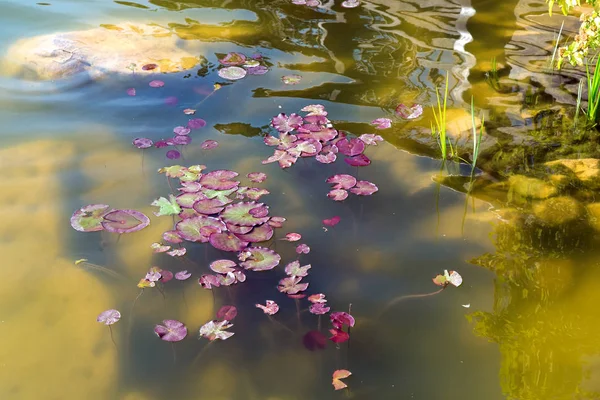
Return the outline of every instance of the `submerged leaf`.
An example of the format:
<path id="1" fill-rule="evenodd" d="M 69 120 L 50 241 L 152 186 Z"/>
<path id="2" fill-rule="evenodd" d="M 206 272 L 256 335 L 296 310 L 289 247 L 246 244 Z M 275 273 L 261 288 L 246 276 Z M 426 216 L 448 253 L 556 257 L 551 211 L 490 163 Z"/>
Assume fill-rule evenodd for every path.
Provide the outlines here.
<path id="1" fill-rule="evenodd" d="M 201 144 L 201 148 L 205 150 L 210 150 L 215 148 L 218 147 L 218 142 L 214 140 L 206 140 Z"/>
<path id="2" fill-rule="evenodd" d="M 418 104 L 414 104 L 410 107 L 403 104 L 399 104 L 394 112 L 401 117 L 408 120 L 415 119 L 422 115 L 423 111 L 422 105 Z"/>
<path id="3" fill-rule="evenodd" d="M 179 151 L 175 150 L 170 150 L 166 152 L 166 157 L 170 159 L 178 159 L 181 157 L 181 153 Z"/>
<path id="4" fill-rule="evenodd" d="M 140 149 L 143 149 L 152 147 L 153 143 L 154 142 L 150 139 L 146 138 L 137 138 L 132 141 L 134 146 Z"/>
<path id="5" fill-rule="evenodd" d="M 190 119 L 187 124 L 187 127 L 191 129 L 200 129 L 206 126 L 206 121 L 200 118 L 193 118 L 195 119 Z"/>
<path id="6" fill-rule="evenodd" d="M 223 321 L 223 320 L 232 321 L 237 315 L 237 308 L 234 306 L 228 305 L 224 305 L 226 306 L 223 306 L 217 311 L 216 316 L 218 320 Z"/>
<path id="7" fill-rule="evenodd" d="M 149 81 L 149 86 L 155 88 L 159 88 L 164 86 L 166 84 L 163 81 L 159 80 L 154 80 L 150 82 Z"/>
<path id="8" fill-rule="evenodd" d="M 255 183 L 261 183 L 267 179 L 267 175 L 265 173 L 259 172 L 250 172 L 252 173 L 248 173 L 247 176 L 250 180 L 251 181 Z"/>
<path id="9" fill-rule="evenodd" d="M 266 300 L 266 305 L 256 304 L 254 305 L 258 308 L 262 309 L 264 313 L 268 315 L 272 315 L 276 314 L 279 310 L 279 308 L 278 304 L 271 300 Z"/>
<path id="10" fill-rule="evenodd" d="M 333 342 L 337 344 L 345 342 L 349 340 L 349 334 L 345 332 L 340 329 L 330 329 L 329 331 L 332 335 L 329 339 Z"/>
<path id="11" fill-rule="evenodd" d="M 322 221 L 324 225 L 332 227 L 336 225 L 340 222 L 341 218 L 339 216 L 335 216 L 328 219 L 325 219 Z"/>
<path id="12" fill-rule="evenodd" d="M 106 325 L 110 325 L 114 324 L 119 321 L 121 317 L 121 313 L 118 310 L 114 309 L 110 309 L 105 311 L 104 311 L 98 315 L 97 320 L 97 321 Z"/>
<path id="13" fill-rule="evenodd" d="M 306 348 L 311 351 L 314 351 L 318 349 L 325 349 L 327 341 L 327 337 L 319 331 L 314 330 L 306 333 L 303 337 L 303 343 Z"/>
<path id="14" fill-rule="evenodd" d="M 176 320 L 163 320 L 163 325 L 157 324 L 154 329 L 155 334 L 164 341 L 171 342 L 177 342 L 183 340 L 187 335 L 187 329 L 185 325 L 181 322 Z"/>

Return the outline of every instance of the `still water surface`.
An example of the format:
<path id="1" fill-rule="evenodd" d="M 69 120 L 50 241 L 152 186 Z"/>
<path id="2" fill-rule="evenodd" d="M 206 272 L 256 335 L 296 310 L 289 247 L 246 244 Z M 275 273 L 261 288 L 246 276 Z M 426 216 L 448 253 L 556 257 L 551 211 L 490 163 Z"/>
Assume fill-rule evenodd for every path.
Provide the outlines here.
<path id="1" fill-rule="evenodd" d="M 33 82 L 9 76 L 1 77 L 0 105 L 1 137 L 0 246 L 4 273 L 0 286 L 0 399 L 333 399 L 592 399 L 594 395 L 574 395 L 587 384 L 592 391 L 599 347 L 594 334 L 597 272 L 584 269 L 598 258 L 590 251 L 577 258 L 557 255 L 562 264 L 548 267 L 567 275 L 568 283 L 549 285 L 538 296 L 539 277 L 512 280 L 469 262 L 473 258 L 518 250 L 519 235 L 505 231 L 489 203 L 470 199 L 433 181 L 441 166 L 431 151 L 399 136 L 403 122 L 398 120 L 391 132 L 376 132 L 367 122 L 390 114 L 399 102 L 433 103 L 436 88 L 449 70 L 452 104 L 463 108 L 472 84 L 482 88 L 482 74 L 469 78 L 473 70 L 502 53 L 516 27 L 513 2 L 485 1 L 363 1 L 360 8 L 348 11 L 330 1 L 317 10 L 283 1 L 50 1 L 48 6 L 30 1 L 5 0 L 0 6 L 0 51 L 22 37 L 131 21 L 166 26 L 199 51 L 210 63 L 202 73 L 179 73 L 160 76 L 166 85 L 159 90 L 147 87 L 148 78 L 128 73 L 91 82 Z M 288 218 L 283 232 L 300 232 L 312 251 L 301 260 L 312 265 L 309 293 L 325 292 L 332 310 L 351 310 L 357 321 L 350 345 L 310 352 L 302 345 L 302 334 L 317 327 L 317 319 L 307 315 L 297 322 L 295 303 L 275 290 L 282 269 L 250 276 L 247 283 L 214 293 L 201 289 L 194 278 L 165 287 L 165 296 L 147 289 L 136 304 L 133 319 L 130 306 L 139 292 L 135 285 L 152 264 L 173 270 L 190 269 L 196 278 L 207 271 L 207 261 L 222 256 L 218 251 L 188 245 L 188 263 L 153 254 L 148 246 L 172 225 L 169 218 L 153 218 L 150 201 L 168 193 L 167 181 L 153 171 L 175 163 L 165 158 L 164 149 L 149 149 L 143 154 L 130 143 L 135 137 L 164 138 L 189 118 L 181 111 L 198 103 L 221 79 L 216 75 L 217 52 L 260 53 L 274 65 L 267 75 L 249 77 L 221 89 L 199 107 L 196 116 L 208 121 L 183 152 L 182 165 L 203 163 L 211 169 L 232 169 L 243 175 L 256 170 L 266 172 L 271 214 Z M 341 204 L 328 200 L 326 178 L 336 173 L 357 173 L 342 162 L 325 166 L 309 158 L 286 170 L 259 163 L 273 152 L 257 136 L 279 112 L 291 113 L 313 103 L 324 104 L 334 125 L 355 134 L 380 133 L 388 140 L 367 152 L 373 164 L 358 171 L 359 177 L 376 183 L 380 191 L 371 197 L 352 197 Z M 94 202 L 135 209 L 152 216 L 150 228 L 121 238 L 71 230 L 68 219 L 75 209 Z M 204 349 L 206 340 L 196 341 L 197 331 L 224 304 L 235 304 L 239 311 L 232 338 Z M 435 296 L 400 302 L 376 320 L 377 313 L 398 296 L 436 291 L 430 279 L 445 269 L 459 270 L 466 283 Z M 189 327 L 189 337 L 172 347 L 156 338 L 152 327 L 164 319 L 179 319 Z M 253 305 L 273 298 L 283 307 L 277 317 L 294 332 L 275 326 Z M 106 328 L 94 321 L 99 312 L 111 308 L 122 310 L 123 320 L 113 326 L 116 349 Z M 342 368 L 353 371 L 346 391 L 333 392 L 331 372 Z M 73 264 L 80 257 L 117 272 L 122 279 Z M 521 271 L 531 271 L 531 262 L 526 256 L 507 265 Z M 282 84 L 281 75 L 302 74 L 302 81 L 294 87 Z M 325 231 L 320 220 L 339 214 L 342 223 Z M 207 138 L 219 141 L 219 148 L 206 152 L 197 145 Z M 285 263 L 294 258 L 292 246 L 278 242 Z M 485 90 L 479 91 L 477 101 L 486 107 Z M 136 97 L 126 96 L 128 87 L 137 87 Z M 165 105 L 168 96 L 176 96 L 177 105 Z M 491 20 L 498 29 L 488 29 Z"/>

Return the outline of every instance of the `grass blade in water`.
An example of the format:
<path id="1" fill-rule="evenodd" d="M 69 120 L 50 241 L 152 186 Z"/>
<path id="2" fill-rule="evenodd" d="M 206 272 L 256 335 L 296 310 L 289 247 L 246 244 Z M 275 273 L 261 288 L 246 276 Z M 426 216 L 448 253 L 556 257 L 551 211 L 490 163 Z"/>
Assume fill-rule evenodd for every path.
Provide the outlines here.
<path id="1" fill-rule="evenodd" d="M 91 263 L 88 262 L 87 259 L 82 259 L 75 261 L 75 265 L 79 266 L 83 269 L 86 269 L 95 271 L 99 271 L 112 277 L 118 279 L 124 279 L 124 276 L 106 267 Z"/>

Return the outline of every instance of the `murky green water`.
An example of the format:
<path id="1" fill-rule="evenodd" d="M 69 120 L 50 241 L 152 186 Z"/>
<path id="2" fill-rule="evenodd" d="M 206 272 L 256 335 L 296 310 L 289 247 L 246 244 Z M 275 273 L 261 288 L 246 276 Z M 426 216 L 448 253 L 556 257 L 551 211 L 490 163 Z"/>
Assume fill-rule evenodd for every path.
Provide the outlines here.
<path id="1" fill-rule="evenodd" d="M 514 34 L 527 29 L 531 9 L 516 1 L 362 1 L 359 8 L 348 10 L 331 1 L 316 9 L 280 1 L 50 1 L 48 6 L 32 1 L 8 0 L 0 5 L 0 51 L 4 52 L 19 38 L 61 31 L 88 29 L 127 21 L 157 24 L 173 31 L 185 46 L 208 62 L 187 72 L 160 75 L 164 88 L 148 88 L 149 77 L 127 71 L 97 80 L 33 81 L 6 74 L 0 78 L 1 131 L 0 250 L 3 272 L 0 294 L 0 399 L 332 399 L 595 399 L 598 385 L 597 252 L 575 229 L 541 230 L 498 212 L 502 201 L 466 199 L 464 193 L 434 183 L 441 167 L 433 149 L 411 132 L 429 128 L 430 112 L 414 123 L 396 119 L 391 130 L 375 131 L 369 121 L 391 115 L 400 102 L 430 105 L 449 70 L 452 109 L 466 108 L 472 93 L 481 112 L 519 127 L 524 93 L 533 85 L 542 102 L 553 103 L 566 92 L 547 90 L 543 83 L 516 78 L 514 90 L 494 91 L 484 77 L 494 56 L 505 70 L 518 71 L 518 55 L 510 57 Z M 152 254 L 150 247 L 172 224 L 170 218 L 154 218 L 151 201 L 170 192 L 165 178 L 153 171 L 176 163 L 165 158 L 166 149 L 139 150 L 130 145 L 135 137 L 166 138 L 189 118 L 181 110 L 197 105 L 218 83 L 216 52 L 260 53 L 273 65 L 267 75 L 249 77 L 221 88 L 199 106 L 196 116 L 207 120 L 207 126 L 196 132 L 177 163 L 235 170 L 243 176 L 255 170 L 266 172 L 271 214 L 288 218 L 280 234 L 299 231 L 312 251 L 301 259 L 312 266 L 308 293 L 325 293 L 333 310 L 346 311 L 350 303 L 357 322 L 349 344 L 313 352 L 303 346 L 302 335 L 317 328 L 317 318 L 304 312 L 298 322 L 295 302 L 275 290 L 284 264 L 295 258 L 292 245 L 278 240 L 275 245 L 284 258 L 281 268 L 250 275 L 246 283 L 210 292 L 199 287 L 196 280 L 221 253 L 201 245 L 188 245 L 188 262 Z M 326 166 L 306 158 L 287 170 L 260 162 L 273 152 L 258 136 L 279 112 L 291 113 L 314 103 L 324 104 L 335 127 L 357 134 L 381 133 L 387 141 L 367 150 L 373 164 L 357 171 L 341 161 Z M 93 202 L 140 210 L 152 217 L 151 227 L 124 237 L 72 231 L 68 220 L 74 210 Z M 337 173 L 351 173 L 377 184 L 380 192 L 367 198 L 354 196 L 340 204 L 327 198 L 326 178 Z M 198 330 L 224 304 L 233 304 L 239 309 L 231 339 L 204 348 L 206 340 L 196 341 Z M 152 265 L 193 272 L 195 279 L 165 285 L 165 296 L 146 289 L 131 312 L 137 282 Z M 405 300 L 377 315 L 397 296 L 435 292 L 431 278 L 445 269 L 460 271 L 465 283 L 434 296 Z M 189 337 L 172 347 L 156 338 L 152 328 L 164 319 L 179 319 L 189 327 Z M 124 318 L 113 327 L 116 349 L 106 328 L 95 321 L 101 310 L 119 308 Z M 291 330 L 272 323 L 253 305 L 273 298 L 282 306 L 276 318 Z M 330 383 L 333 370 L 352 370 L 347 389 L 336 393 Z M 82 257 L 119 273 L 122 279 L 73 264 Z M 321 220 L 339 214 L 341 224 L 324 230 Z M 282 75 L 302 74 L 299 85 L 284 85 Z M 220 147 L 206 152 L 198 146 L 205 139 L 217 140 Z M 135 98 L 125 94 L 130 86 L 138 89 Z M 176 104 L 165 104 L 168 97 L 176 97 Z"/>

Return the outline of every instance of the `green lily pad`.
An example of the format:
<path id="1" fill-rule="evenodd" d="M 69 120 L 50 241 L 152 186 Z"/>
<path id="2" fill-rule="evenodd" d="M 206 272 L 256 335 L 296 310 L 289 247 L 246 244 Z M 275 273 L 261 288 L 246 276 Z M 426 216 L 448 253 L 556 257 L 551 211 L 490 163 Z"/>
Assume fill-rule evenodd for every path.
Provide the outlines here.
<path id="1" fill-rule="evenodd" d="M 76 231 L 87 232 L 100 231 L 104 229 L 102 225 L 103 217 L 109 210 L 110 206 L 102 204 L 93 204 L 81 208 L 74 213 L 71 218 L 71 225 Z"/>
<path id="2" fill-rule="evenodd" d="M 274 251 L 267 248 L 259 247 L 251 247 L 242 251 L 245 253 L 249 253 L 244 262 L 239 265 L 248 270 L 259 271 L 263 271 L 270 270 L 276 267 L 279 263 L 281 259 L 280 255 Z"/>
<path id="3" fill-rule="evenodd" d="M 134 210 L 122 209 L 124 210 L 114 210 L 104 215 L 102 225 L 105 230 L 109 232 L 122 234 L 125 233 L 129 233 L 138 231 L 144 228 L 150 224 L 149 218 L 141 212 Z"/>
<path id="4" fill-rule="evenodd" d="M 181 207 L 177 204 L 177 200 L 174 195 L 171 194 L 167 200 L 165 197 L 160 197 L 159 199 L 152 201 L 151 205 L 159 207 L 159 211 L 154 213 L 157 216 L 178 215 L 181 211 Z"/>
<path id="5" fill-rule="evenodd" d="M 205 243 L 209 241 L 210 234 L 205 233 L 221 232 L 227 229 L 226 228 L 225 224 L 217 218 L 204 216 L 197 216 L 182 220 L 176 224 L 176 229 L 179 235 L 184 239 L 193 242 L 200 242 Z"/>
<path id="6" fill-rule="evenodd" d="M 261 207 L 265 207 L 263 203 L 249 202 L 240 202 L 226 207 L 220 214 L 222 220 L 227 223 L 242 226 L 254 226 L 262 224 L 269 220 L 269 216 L 260 217 L 256 217 L 251 214 L 250 210 Z"/>

